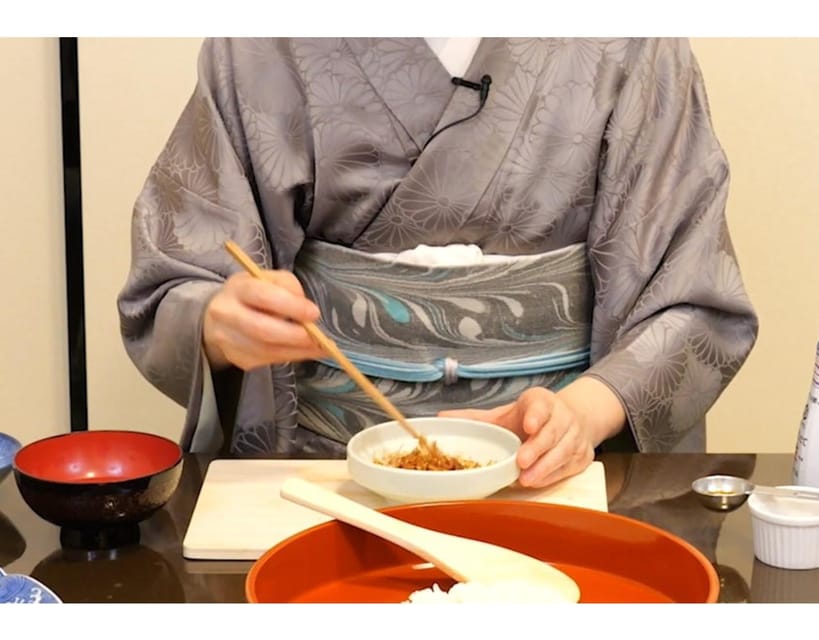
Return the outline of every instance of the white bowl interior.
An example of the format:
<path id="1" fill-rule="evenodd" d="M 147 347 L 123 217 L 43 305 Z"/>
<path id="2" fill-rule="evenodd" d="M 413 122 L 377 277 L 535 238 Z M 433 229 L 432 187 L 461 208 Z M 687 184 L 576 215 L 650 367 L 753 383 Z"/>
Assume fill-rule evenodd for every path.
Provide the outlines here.
<path id="1" fill-rule="evenodd" d="M 483 465 L 499 462 L 516 454 L 520 442 L 516 435 L 509 431 L 496 426 L 474 421 L 438 418 L 426 418 L 409 420 L 427 439 L 435 442 L 444 453 L 469 458 Z M 348 452 L 375 466 L 374 459 L 386 454 L 402 452 L 407 453 L 417 446 L 417 440 L 396 422 L 389 422 L 367 428 L 352 438 L 348 447 Z M 428 473 L 422 471 L 416 473 Z"/>

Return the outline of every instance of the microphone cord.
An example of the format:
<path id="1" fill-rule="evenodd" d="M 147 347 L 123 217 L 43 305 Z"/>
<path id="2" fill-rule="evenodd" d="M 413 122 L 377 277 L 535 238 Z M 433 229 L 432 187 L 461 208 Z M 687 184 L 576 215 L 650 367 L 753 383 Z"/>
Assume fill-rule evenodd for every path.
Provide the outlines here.
<path id="1" fill-rule="evenodd" d="M 454 121 L 434 132 L 423 146 L 422 151 L 426 148 L 435 137 L 446 130 L 456 125 L 464 122 L 478 115 L 483 108 L 487 100 L 492 79 L 490 75 L 484 75 L 481 79 L 480 84 L 457 77 L 452 77 L 452 83 L 458 86 L 463 86 L 479 92 L 480 96 L 479 106 L 476 111 L 469 115 L 460 119 Z"/>

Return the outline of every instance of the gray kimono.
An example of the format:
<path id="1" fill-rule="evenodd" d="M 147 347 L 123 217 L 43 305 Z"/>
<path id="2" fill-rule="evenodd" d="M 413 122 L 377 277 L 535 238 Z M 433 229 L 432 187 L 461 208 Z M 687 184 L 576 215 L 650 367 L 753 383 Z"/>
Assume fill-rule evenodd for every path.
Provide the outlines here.
<path id="1" fill-rule="evenodd" d="M 222 246 L 230 237 L 264 267 L 296 270 L 304 248 L 316 242 L 362 253 L 397 252 L 420 245 L 477 244 L 487 253 L 515 256 L 554 255 L 581 247 L 589 303 L 583 309 L 589 359 L 578 373 L 603 380 L 623 401 L 630 425 L 623 435 L 642 452 L 704 450 L 704 416 L 747 358 L 757 336 L 757 318 L 747 296 L 724 217 L 729 178 L 728 163 L 713 131 L 701 74 L 685 39 L 483 39 L 464 77 L 475 82 L 488 73 L 493 83 L 480 113 L 426 141 L 439 129 L 478 110 L 479 92 L 455 84 L 422 38 L 207 40 L 200 54 L 198 85 L 138 196 L 133 215 L 132 268 L 118 301 L 124 345 L 146 379 L 188 410 L 180 441 L 189 448 L 200 413 L 203 384 L 201 325 L 204 308 L 228 275 L 240 269 Z M 344 433 L 336 437 L 315 430 L 299 409 L 299 377 L 305 366 L 283 365 L 213 376 L 229 452 L 238 456 L 344 454 Z M 493 406 L 502 398 L 482 391 L 469 380 L 456 406 Z M 555 372 L 524 377 L 528 384 L 561 385 Z M 409 415 L 417 412 L 398 395 L 395 403 Z"/>

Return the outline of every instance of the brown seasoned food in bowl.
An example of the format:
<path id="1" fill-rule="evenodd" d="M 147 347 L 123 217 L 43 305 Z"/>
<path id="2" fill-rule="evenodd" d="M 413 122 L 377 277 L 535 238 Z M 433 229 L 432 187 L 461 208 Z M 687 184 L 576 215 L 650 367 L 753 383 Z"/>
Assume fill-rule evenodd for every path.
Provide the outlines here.
<path id="1" fill-rule="evenodd" d="M 417 446 L 408 452 L 390 452 L 378 457 L 374 458 L 374 463 L 396 468 L 413 470 L 436 471 L 447 471 L 469 469 L 480 467 L 482 464 L 466 457 L 449 455 L 441 451 L 436 442 L 431 442 L 425 447 Z"/>

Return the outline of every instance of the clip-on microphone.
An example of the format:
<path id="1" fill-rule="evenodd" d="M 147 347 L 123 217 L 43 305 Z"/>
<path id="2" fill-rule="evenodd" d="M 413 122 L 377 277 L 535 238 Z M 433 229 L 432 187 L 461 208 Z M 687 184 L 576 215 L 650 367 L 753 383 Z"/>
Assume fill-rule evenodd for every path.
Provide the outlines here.
<path id="1" fill-rule="evenodd" d="M 485 74 L 481 79 L 480 83 L 473 82 L 459 77 L 452 77 L 452 83 L 457 86 L 462 86 L 479 92 L 481 107 L 487 98 L 489 93 L 489 88 L 492 81 L 491 76 Z"/>
<path id="2" fill-rule="evenodd" d="M 432 134 L 423 147 L 424 149 L 432 140 L 432 139 L 445 130 L 455 125 L 463 122 L 477 116 L 484 106 L 489 94 L 490 87 L 492 80 L 490 75 L 486 74 L 482 76 L 480 83 L 473 82 L 459 77 L 453 77 L 451 81 L 455 85 L 471 89 L 479 92 L 479 105 L 477 110 L 470 115 L 455 121 L 445 126 Z"/>

